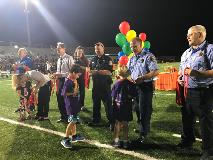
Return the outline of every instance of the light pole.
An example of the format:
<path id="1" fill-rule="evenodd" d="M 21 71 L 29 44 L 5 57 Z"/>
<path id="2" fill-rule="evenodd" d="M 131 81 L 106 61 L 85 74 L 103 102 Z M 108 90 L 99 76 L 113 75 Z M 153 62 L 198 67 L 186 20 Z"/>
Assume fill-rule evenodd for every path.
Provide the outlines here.
<path id="1" fill-rule="evenodd" d="M 31 45 L 31 37 L 30 33 L 29 18 L 29 14 L 30 12 L 28 8 L 28 0 L 25 0 L 25 9 L 24 10 L 26 19 L 26 23 L 27 35 L 28 47 L 32 46 Z"/>

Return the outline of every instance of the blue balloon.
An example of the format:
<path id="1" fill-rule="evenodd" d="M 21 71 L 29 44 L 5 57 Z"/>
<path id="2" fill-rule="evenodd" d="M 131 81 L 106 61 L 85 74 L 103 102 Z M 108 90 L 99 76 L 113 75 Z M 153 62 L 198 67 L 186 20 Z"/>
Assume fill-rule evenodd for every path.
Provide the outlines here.
<path id="1" fill-rule="evenodd" d="M 118 54 L 118 59 L 122 56 L 124 56 L 126 54 L 122 51 L 121 50 Z"/>

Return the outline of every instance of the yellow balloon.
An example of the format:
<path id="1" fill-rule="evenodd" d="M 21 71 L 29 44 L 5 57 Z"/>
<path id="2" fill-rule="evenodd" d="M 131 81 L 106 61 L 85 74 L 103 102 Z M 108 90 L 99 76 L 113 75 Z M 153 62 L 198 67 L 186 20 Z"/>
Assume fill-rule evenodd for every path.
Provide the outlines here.
<path id="1" fill-rule="evenodd" d="M 142 41 L 142 48 L 144 48 L 144 41 Z"/>
<path id="2" fill-rule="evenodd" d="M 126 35 L 126 38 L 128 42 L 129 42 L 138 35 L 136 33 L 134 30 L 129 30 Z"/>
<path id="3" fill-rule="evenodd" d="M 134 54 L 135 53 L 130 53 L 128 57 L 130 59 Z"/>

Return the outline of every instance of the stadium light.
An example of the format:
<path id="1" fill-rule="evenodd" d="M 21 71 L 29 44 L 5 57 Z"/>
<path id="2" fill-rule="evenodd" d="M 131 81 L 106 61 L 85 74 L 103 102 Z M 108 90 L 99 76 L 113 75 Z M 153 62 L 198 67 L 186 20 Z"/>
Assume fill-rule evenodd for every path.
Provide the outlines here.
<path id="1" fill-rule="evenodd" d="M 14 45 L 14 48 L 17 49 L 20 47 L 18 45 Z"/>
<path id="2" fill-rule="evenodd" d="M 24 13 L 25 13 L 26 21 L 27 37 L 28 45 L 29 48 L 31 45 L 31 37 L 30 33 L 29 18 L 29 14 L 30 12 L 28 6 L 28 0 L 24 0 L 25 4 Z"/>
<path id="3" fill-rule="evenodd" d="M 70 33 L 66 28 L 66 27 L 61 24 L 51 12 L 49 12 L 47 8 L 46 9 L 44 5 L 42 5 L 41 0 L 31 0 L 31 1 L 33 4 L 38 10 L 43 17 L 47 22 L 50 28 L 56 35 L 59 40 L 63 41 L 72 42 L 73 45 L 77 45 L 78 43 L 76 39 L 75 40 L 74 36 L 70 34 Z"/>

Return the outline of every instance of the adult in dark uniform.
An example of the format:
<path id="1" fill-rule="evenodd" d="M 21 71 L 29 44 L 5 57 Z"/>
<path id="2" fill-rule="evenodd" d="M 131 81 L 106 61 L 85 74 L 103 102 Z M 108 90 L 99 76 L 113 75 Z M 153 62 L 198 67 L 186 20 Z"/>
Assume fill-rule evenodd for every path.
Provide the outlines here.
<path id="1" fill-rule="evenodd" d="M 181 58 L 180 68 L 178 81 L 180 85 L 184 86 L 185 92 L 185 98 L 184 115 L 182 111 L 183 125 L 183 129 L 182 140 L 179 146 L 191 146 L 195 138 L 194 136 L 193 123 L 196 115 L 199 117 L 201 131 L 202 143 L 203 154 L 200 160 L 213 159 L 213 93 L 213 45 L 207 43 L 206 38 L 206 30 L 204 26 L 200 25 L 196 25 L 189 28 L 187 38 L 190 48 L 186 50 L 183 54 Z"/>
<path id="2" fill-rule="evenodd" d="M 101 102 L 102 100 L 105 107 L 105 109 L 106 115 L 110 125 L 110 129 L 114 129 L 114 123 L 112 107 L 111 91 L 111 87 L 112 81 L 111 75 L 113 67 L 112 61 L 110 57 L 105 55 L 104 52 L 104 47 L 103 43 L 99 42 L 95 44 L 95 50 L 96 56 L 91 60 L 90 65 L 93 83 L 92 95 L 93 105 L 93 119 L 92 123 L 89 124 L 92 125 L 96 125 L 100 123 L 101 117 L 101 111 L 100 113 L 101 106 Z"/>
<path id="3" fill-rule="evenodd" d="M 152 110 L 153 87 L 153 78 L 158 75 L 159 71 L 158 70 L 157 62 L 155 56 L 150 52 L 149 51 L 142 48 L 142 42 L 140 38 L 136 37 L 130 43 L 131 50 L 132 50 L 134 54 L 129 61 L 127 65 L 131 73 L 131 77 L 133 81 L 137 84 L 138 92 L 139 105 L 140 121 L 140 134 L 138 140 L 138 142 L 143 142 L 150 130 L 150 125 Z"/>
<path id="4" fill-rule="evenodd" d="M 74 57 L 73 55 L 74 61 L 74 63 L 80 65 L 83 71 L 83 72 L 79 77 L 77 80 L 77 81 L 79 85 L 80 98 L 79 100 L 81 105 L 81 109 L 84 110 L 86 110 L 85 103 L 84 105 L 85 95 L 85 76 L 87 67 L 89 67 L 89 62 L 87 58 L 85 57 L 84 48 L 80 46 L 78 46 L 75 50 Z"/>
<path id="5" fill-rule="evenodd" d="M 66 110 L 64 101 L 64 97 L 61 95 L 61 91 L 62 91 L 65 79 L 67 76 L 69 72 L 69 70 L 74 63 L 74 61 L 72 57 L 70 55 L 66 54 L 65 49 L 66 51 L 64 43 L 60 42 L 58 42 L 57 45 L 57 52 L 59 55 L 60 56 L 57 62 L 57 72 L 53 74 L 57 79 L 57 89 L 58 87 L 56 94 L 57 98 L 58 106 L 61 116 L 59 120 L 56 122 L 63 122 L 67 123 L 68 122 L 67 120 L 68 118 Z"/>

